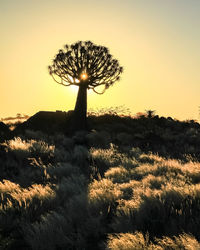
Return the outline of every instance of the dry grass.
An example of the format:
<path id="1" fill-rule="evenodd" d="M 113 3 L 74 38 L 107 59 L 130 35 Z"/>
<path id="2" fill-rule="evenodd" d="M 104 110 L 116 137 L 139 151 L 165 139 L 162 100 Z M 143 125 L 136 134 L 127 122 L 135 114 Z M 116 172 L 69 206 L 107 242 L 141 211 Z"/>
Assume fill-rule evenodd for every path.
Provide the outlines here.
<path id="1" fill-rule="evenodd" d="M 14 244 L 17 236 L 27 246 L 21 249 L 49 250 L 60 249 L 111 249 L 115 250 L 144 249 L 200 249 L 199 237 L 200 219 L 200 163 L 189 161 L 185 163 L 178 160 L 163 158 L 157 155 L 145 154 L 135 147 L 123 152 L 111 143 L 109 148 L 100 148 L 96 147 L 89 150 L 83 145 L 77 145 L 77 138 L 68 138 L 64 136 L 58 135 L 53 138 L 46 137 L 46 141 L 39 139 L 27 139 L 17 138 L 5 142 L 4 145 L 10 157 L 1 162 L 2 170 L 7 178 L 1 179 L 0 186 L 0 249 L 6 249 L 5 245 Z M 93 175 L 93 168 L 97 173 Z M 87 173 L 91 174 L 89 179 Z M 13 173 L 17 169 L 17 174 Z"/>
<path id="2" fill-rule="evenodd" d="M 169 250 L 196 250 L 200 249 L 200 244 L 193 236 L 186 234 L 180 234 L 179 236 L 171 238 L 167 237 L 160 238 L 162 239 L 157 238 L 153 241 L 157 242 L 154 244 L 151 242 L 149 240 L 148 234 L 144 236 L 143 234 L 139 232 L 135 232 L 134 234 L 129 233 L 121 234 L 109 235 L 108 240 L 107 246 L 107 250 Z"/>

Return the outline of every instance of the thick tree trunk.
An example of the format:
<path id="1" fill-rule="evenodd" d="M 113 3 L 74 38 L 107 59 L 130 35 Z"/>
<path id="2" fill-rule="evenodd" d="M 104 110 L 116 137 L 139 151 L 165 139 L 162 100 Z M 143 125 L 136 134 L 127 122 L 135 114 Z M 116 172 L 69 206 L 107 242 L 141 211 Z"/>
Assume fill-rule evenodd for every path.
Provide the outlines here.
<path id="1" fill-rule="evenodd" d="M 77 130 L 85 130 L 87 127 L 87 122 L 86 118 L 87 114 L 87 85 L 85 84 L 79 86 L 78 94 L 74 111 L 73 126 L 74 129 Z"/>

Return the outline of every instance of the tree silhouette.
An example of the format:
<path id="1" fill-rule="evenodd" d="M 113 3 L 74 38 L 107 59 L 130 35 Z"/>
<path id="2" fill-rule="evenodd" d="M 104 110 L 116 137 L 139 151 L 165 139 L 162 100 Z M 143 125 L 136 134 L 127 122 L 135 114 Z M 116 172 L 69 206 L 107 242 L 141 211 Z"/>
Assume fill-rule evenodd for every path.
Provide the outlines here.
<path id="1" fill-rule="evenodd" d="M 147 117 L 149 118 L 153 118 L 155 116 L 155 112 L 157 111 L 153 110 L 146 110 Z"/>
<path id="2" fill-rule="evenodd" d="M 87 90 L 91 89 L 98 94 L 102 94 L 111 86 L 118 80 L 120 79 L 119 75 L 123 72 L 123 68 L 119 64 L 117 60 L 113 58 L 109 52 L 108 48 L 102 46 L 98 46 L 94 44 L 90 41 L 80 41 L 70 45 L 65 45 L 65 50 L 59 50 L 59 53 L 55 57 L 52 65 L 48 67 L 50 74 L 56 82 L 62 85 L 66 86 L 75 85 L 79 87 L 78 94 L 74 111 L 74 124 L 73 126 L 77 129 L 86 129 L 87 102 Z M 101 91 L 96 90 L 100 86 Z"/>

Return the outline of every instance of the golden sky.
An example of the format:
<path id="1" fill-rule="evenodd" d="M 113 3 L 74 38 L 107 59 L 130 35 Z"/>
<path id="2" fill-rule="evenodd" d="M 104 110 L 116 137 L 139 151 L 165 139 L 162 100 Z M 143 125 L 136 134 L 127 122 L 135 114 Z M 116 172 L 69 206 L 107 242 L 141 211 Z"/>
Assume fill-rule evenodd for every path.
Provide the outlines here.
<path id="1" fill-rule="evenodd" d="M 14 116 L 18 113 L 32 115 L 41 110 L 69 110 L 74 108 L 76 97 L 76 90 L 56 84 L 49 74 L 47 68 L 51 63 L 53 58 L 64 45 L 73 43 L 79 40 L 90 40 L 96 44 L 108 47 L 112 55 L 117 59 L 124 68 L 122 79 L 107 90 L 104 95 L 88 94 L 88 108 L 97 108 L 123 105 L 135 113 L 151 109 L 161 116 L 170 116 L 181 120 L 190 119 L 198 119 L 198 108 L 200 104 L 200 13 L 200 0 L 194 0 L 85 0 L 1 0 L 0 5 L 0 20 L 1 24 L 0 35 L 1 39 L 0 46 L 1 59 L 0 64 L 0 117 Z"/>

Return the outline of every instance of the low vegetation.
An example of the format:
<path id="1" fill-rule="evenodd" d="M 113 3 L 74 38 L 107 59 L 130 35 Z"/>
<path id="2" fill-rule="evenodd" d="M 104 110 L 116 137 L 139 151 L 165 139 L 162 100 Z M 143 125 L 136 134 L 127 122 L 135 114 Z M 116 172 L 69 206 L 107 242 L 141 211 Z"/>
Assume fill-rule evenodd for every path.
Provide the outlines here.
<path id="1" fill-rule="evenodd" d="M 53 135 L 28 129 L 3 141 L 0 146 L 0 249 L 41 250 L 88 249 L 136 250 L 143 249 L 200 249 L 200 166 L 199 157 L 200 125 L 194 121 L 183 122 L 175 121 L 169 118 L 147 117 L 132 118 L 128 115 L 122 117 L 115 114 L 104 114 L 97 116 L 93 113 L 89 118 L 89 122 L 93 129 L 88 132 L 80 131 L 71 136 L 58 132 Z M 152 135 L 156 134 L 163 138 L 163 143 L 147 139 L 151 130 Z"/>

